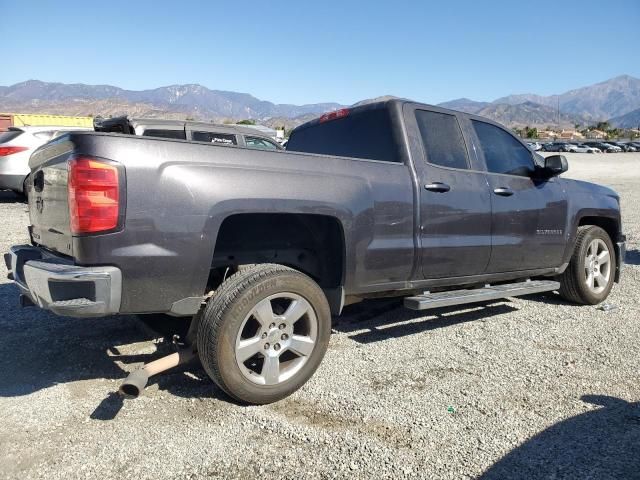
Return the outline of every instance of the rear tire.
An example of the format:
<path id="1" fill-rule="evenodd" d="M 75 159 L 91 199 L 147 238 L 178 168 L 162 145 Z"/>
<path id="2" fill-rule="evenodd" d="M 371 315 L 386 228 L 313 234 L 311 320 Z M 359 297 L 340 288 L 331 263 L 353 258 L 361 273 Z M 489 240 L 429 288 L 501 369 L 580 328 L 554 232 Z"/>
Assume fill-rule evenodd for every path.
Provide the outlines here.
<path id="1" fill-rule="evenodd" d="M 593 305 L 600 303 L 606 299 L 613 286 L 616 268 L 615 250 L 608 234 L 602 228 L 595 226 L 581 226 L 578 231 L 575 248 L 568 267 L 559 279 L 561 286 L 559 293 L 564 299 L 578 304 Z"/>
<path id="2" fill-rule="evenodd" d="M 302 273 L 287 267 L 275 264 L 258 264 L 240 270 L 221 285 L 204 309 L 198 329 L 197 344 L 200 359 L 205 370 L 217 385 L 230 396 L 239 401 L 251 404 L 267 404 L 283 399 L 304 385 L 316 370 L 325 354 L 329 342 L 331 321 L 329 305 L 321 288 L 310 278 Z"/>

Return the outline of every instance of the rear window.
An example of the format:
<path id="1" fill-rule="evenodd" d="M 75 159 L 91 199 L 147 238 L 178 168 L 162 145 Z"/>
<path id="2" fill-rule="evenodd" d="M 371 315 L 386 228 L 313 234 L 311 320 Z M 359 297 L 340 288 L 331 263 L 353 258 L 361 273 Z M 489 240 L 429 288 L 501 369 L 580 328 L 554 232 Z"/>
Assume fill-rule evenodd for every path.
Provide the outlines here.
<path id="1" fill-rule="evenodd" d="M 16 138 L 22 134 L 23 132 L 19 130 L 12 130 L 4 132 L 0 132 L 0 144 L 8 142 Z"/>
<path id="2" fill-rule="evenodd" d="M 398 154 L 392 131 L 390 115 L 387 109 L 374 109 L 328 121 L 298 130 L 293 132 L 287 144 L 287 150 L 291 151 L 358 158 L 394 162 L 399 162 Z"/>
<path id="3" fill-rule="evenodd" d="M 186 139 L 186 135 L 184 130 L 179 130 L 157 129 L 148 129 L 144 131 L 143 136 L 147 136 L 164 138 L 173 139 Z"/>

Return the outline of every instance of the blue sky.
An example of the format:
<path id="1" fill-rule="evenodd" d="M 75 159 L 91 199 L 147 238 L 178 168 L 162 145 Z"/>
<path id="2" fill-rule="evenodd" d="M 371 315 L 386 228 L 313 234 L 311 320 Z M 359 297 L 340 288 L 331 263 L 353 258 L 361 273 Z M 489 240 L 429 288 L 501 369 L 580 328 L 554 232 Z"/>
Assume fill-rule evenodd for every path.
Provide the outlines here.
<path id="1" fill-rule="evenodd" d="M 510 93 L 556 94 L 623 74 L 640 77 L 640 0 L 578 1 L 393 1 L 271 1 L 267 2 L 167 1 L 102 2 L 70 1 L 59 2 L 0 0 L 0 23 L 1 49 L 0 86 L 31 79 L 72 83 L 109 84 L 136 90 L 181 83 L 198 83 L 213 89 L 246 92 L 272 102 L 297 104 L 335 101 L 347 104 L 369 97 L 392 94 L 430 103 L 462 97 L 488 101 Z"/>

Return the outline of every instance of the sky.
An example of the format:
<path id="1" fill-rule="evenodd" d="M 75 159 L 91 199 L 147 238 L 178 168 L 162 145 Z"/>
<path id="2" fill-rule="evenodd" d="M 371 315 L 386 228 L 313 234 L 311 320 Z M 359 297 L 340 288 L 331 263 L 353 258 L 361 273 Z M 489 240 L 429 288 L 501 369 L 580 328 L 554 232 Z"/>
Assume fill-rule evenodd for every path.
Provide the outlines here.
<path id="1" fill-rule="evenodd" d="M 333 1 L 175 1 L 94 2 L 67 0 L 61 2 L 0 0 L 0 85 L 9 85 L 30 79 L 68 83 L 108 84 L 136 91 L 174 84 L 197 83 L 213 89 L 243 92 L 271 102 L 300 104 L 326 102 L 353 103 L 362 99 L 390 94 L 433 104 L 461 97 L 484 101 L 515 93 L 553 94 L 596 83 L 624 73 L 640 78 L 640 0 L 517 1 Z"/>

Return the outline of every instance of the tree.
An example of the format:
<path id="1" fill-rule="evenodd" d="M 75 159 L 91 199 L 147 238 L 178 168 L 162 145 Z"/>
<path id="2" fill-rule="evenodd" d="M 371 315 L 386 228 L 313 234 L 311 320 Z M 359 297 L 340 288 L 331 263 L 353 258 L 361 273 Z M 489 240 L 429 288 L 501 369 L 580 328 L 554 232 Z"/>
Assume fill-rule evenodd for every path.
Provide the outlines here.
<path id="1" fill-rule="evenodd" d="M 525 131 L 526 137 L 527 138 L 537 138 L 539 137 L 537 128 L 533 127 L 535 128 L 526 127 Z"/>

